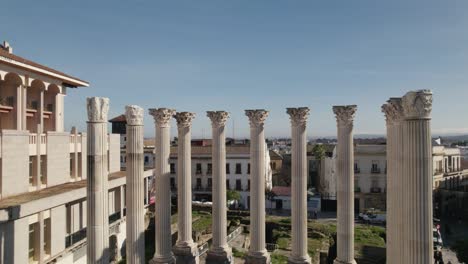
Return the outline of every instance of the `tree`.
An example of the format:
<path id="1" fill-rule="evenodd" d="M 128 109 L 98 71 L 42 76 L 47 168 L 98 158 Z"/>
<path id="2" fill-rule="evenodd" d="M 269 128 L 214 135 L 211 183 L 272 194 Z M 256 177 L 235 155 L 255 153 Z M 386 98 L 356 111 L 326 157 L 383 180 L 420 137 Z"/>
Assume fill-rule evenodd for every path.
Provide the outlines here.
<path id="1" fill-rule="evenodd" d="M 227 202 L 228 201 L 233 201 L 231 200 L 239 201 L 241 200 L 241 196 L 239 192 L 235 190 L 227 190 L 226 195 Z"/>
<path id="2" fill-rule="evenodd" d="M 271 211 L 272 203 L 275 199 L 277 195 L 270 189 L 266 189 L 265 191 L 265 195 L 266 199 L 270 201 L 270 209 Z"/>
<path id="3" fill-rule="evenodd" d="M 323 182 L 320 180 L 321 170 L 321 162 L 325 157 L 325 149 L 324 145 L 320 144 L 315 144 L 312 150 L 312 152 L 317 162 L 317 182 L 316 186 L 318 191 L 321 193 L 323 192 L 324 188 Z"/>

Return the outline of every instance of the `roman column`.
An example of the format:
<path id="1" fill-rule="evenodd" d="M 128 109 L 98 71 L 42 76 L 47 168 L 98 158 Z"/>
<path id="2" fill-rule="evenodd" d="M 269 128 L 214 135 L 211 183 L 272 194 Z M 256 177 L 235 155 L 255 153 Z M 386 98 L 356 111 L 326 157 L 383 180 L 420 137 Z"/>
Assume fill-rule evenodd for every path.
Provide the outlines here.
<path id="1" fill-rule="evenodd" d="M 192 238 L 192 191 L 191 184 L 192 180 L 191 169 L 191 127 L 195 114 L 188 112 L 178 112 L 175 116 L 178 128 L 178 166 L 177 175 L 178 197 L 178 240 L 173 250 L 176 257 L 176 263 L 183 263 L 192 264 L 199 263 L 198 250 L 197 244 L 195 244 Z"/>
<path id="2" fill-rule="evenodd" d="M 126 193 L 126 217 L 127 221 L 126 228 L 126 257 L 127 263 L 136 264 L 141 264 L 145 263 L 144 218 L 145 214 L 144 203 L 144 154 L 143 150 L 144 146 L 143 139 L 143 110 L 140 106 L 130 105 L 125 107 L 127 143 L 126 144 Z"/>
<path id="3" fill-rule="evenodd" d="M 171 251 L 172 244 L 171 227 L 171 206 L 170 171 L 169 159 L 170 153 L 170 123 L 171 119 L 175 113 L 175 110 L 166 108 L 161 108 L 157 109 L 149 109 L 149 113 L 154 117 L 156 128 L 155 160 L 155 233 L 155 253 L 151 263 L 174 263 L 175 261 L 174 257 Z"/>
<path id="4" fill-rule="evenodd" d="M 307 152 L 306 125 L 310 110 L 306 107 L 301 107 L 299 108 L 287 108 L 287 112 L 290 116 L 291 123 L 292 139 L 291 162 L 292 171 L 291 178 L 291 185 L 292 189 L 291 200 L 292 205 L 291 216 L 292 235 L 291 239 L 292 247 L 292 252 L 288 259 L 288 263 L 311 263 L 311 260 L 308 254 L 307 237 Z"/>
<path id="5" fill-rule="evenodd" d="M 405 193 L 409 196 L 405 202 L 404 213 L 404 217 L 406 228 L 404 233 L 407 250 L 405 253 L 405 263 L 433 263 L 433 236 L 432 232 L 433 224 L 432 199 L 433 170 L 432 165 L 432 148 L 431 139 L 430 116 L 432 108 L 432 92 L 428 90 L 409 91 L 402 99 L 402 103 L 404 115 L 403 128 L 403 161 L 404 171 L 402 184 L 406 187 Z"/>
<path id="6" fill-rule="evenodd" d="M 107 147 L 108 141 L 107 128 L 107 124 L 109 105 L 109 98 L 92 97 L 87 99 L 87 110 L 88 114 L 87 131 L 88 135 L 87 140 L 88 159 L 87 198 L 87 263 L 99 263 L 105 264 L 109 263 L 109 245 L 108 202 L 108 162 Z"/>
<path id="7" fill-rule="evenodd" d="M 387 208 L 387 263 L 403 263 L 403 253 L 405 249 L 404 241 L 402 237 L 405 227 L 402 220 L 403 216 L 404 199 L 404 195 L 402 183 L 403 164 L 402 135 L 401 137 L 403 111 L 401 104 L 401 98 L 390 98 L 387 102 L 385 109 L 387 120 Z"/>
<path id="8" fill-rule="evenodd" d="M 212 197 L 212 215 L 213 219 L 212 226 L 213 233 L 212 246 L 207 255 L 206 262 L 208 264 L 215 264 L 232 263 L 232 254 L 231 249 L 227 243 L 227 219 L 226 196 L 226 158 L 225 135 L 225 126 L 226 122 L 229 117 L 229 113 L 224 111 L 207 111 L 207 115 L 210 119 L 212 124 L 212 170 L 213 174 Z"/>
<path id="9" fill-rule="evenodd" d="M 353 135 L 353 121 L 357 107 L 354 105 L 346 106 L 333 106 L 333 112 L 335 113 L 337 121 L 337 161 L 336 165 L 337 173 L 337 257 L 334 261 L 335 264 L 343 264 L 356 263 L 354 259 L 354 158 Z"/>
<path id="10" fill-rule="evenodd" d="M 250 189 L 250 214 L 251 218 L 250 225 L 250 246 L 248 255 L 246 259 L 246 264 L 261 264 L 270 263 L 270 257 L 266 249 L 265 238 L 265 171 L 265 160 L 266 150 L 265 146 L 264 123 L 268 115 L 268 111 L 261 109 L 259 110 L 246 110 L 245 113 L 249 119 L 250 125 L 250 161 L 251 167 L 250 180 L 251 184 Z"/>

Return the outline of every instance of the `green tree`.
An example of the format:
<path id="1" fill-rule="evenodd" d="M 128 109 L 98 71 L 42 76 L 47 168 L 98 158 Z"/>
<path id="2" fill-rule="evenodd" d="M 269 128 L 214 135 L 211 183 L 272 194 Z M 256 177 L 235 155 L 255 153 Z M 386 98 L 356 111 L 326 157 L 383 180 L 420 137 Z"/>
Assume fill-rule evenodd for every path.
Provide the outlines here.
<path id="1" fill-rule="evenodd" d="M 275 199 L 277 195 L 270 189 L 266 189 L 265 192 L 265 196 L 268 201 L 270 201 L 270 209 L 271 211 L 272 203 Z"/>
<path id="2" fill-rule="evenodd" d="M 226 195 L 226 196 L 227 201 L 236 200 L 234 201 L 239 201 L 241 200 L 241 196 L 239 192 L 235 190 L 227 190 Z"/>
<path id="3" fill-rule="evenodd" d="M 312 150 L 312 152 L 317 162 L 317 174 L 316 185 L 317 189 L 320 193 L 322 192 L 324 188 L 323 184 L 320 179 L 321 171 L 321 162 L 325 157 L 325 149 L 324 145 L 320 144 L 315 144 Z"/>

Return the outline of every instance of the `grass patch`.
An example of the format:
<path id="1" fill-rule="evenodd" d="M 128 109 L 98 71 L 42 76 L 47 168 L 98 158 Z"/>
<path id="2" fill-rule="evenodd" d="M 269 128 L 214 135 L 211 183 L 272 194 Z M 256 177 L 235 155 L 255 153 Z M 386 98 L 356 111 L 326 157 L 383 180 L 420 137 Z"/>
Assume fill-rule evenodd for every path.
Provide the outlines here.
<path id="1" fill-rule="evenodd" d="M 234 257 L 239 258 L 244 258 L 246 255 L 246 253 L 238 250 L 239 249 L 233 248 L 232 249 L 232 253 Z"/>
<path id="2" fill-rule="evenodd" d="M 385 239 L 384 241 L 385 234 L 385 230 L 383 227 L 375 226 L 356 225 L 355 230 L 355 242 L 357 245 L 366 246 L 385 247 Z"/>
<path id="3" fill-rule="evenodd" d="M 287 256 L 275 253 L 274 253 L 270 255 L 271 259 L 271 263 L 274 264 L 283 264 L 287 263 Z"/>
<path id="4" fill-rule="evenodd" d="M 192 227 L 194 231 L 199 232 L 203 231 L 210 227 L 212 223 L 212 220 L 210 215 L 200 215 L 200 218 L 196 221 L 193 223 Z"/>

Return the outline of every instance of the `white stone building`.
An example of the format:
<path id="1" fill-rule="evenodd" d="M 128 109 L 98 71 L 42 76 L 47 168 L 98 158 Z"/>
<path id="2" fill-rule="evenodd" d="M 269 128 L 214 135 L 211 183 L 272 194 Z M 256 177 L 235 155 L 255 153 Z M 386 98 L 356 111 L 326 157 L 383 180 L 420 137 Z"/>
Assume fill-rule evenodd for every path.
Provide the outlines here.
<path id="1" fill-rule="evenodd" d="M 376 208 L 386 210 L 386 198 L 387 168 L 386 145 L 355 145 L 355 160 L 354 168 L 355 174 L 355 192 L 356 206 L 361 212 L 367 208 Z M 461 153 L 459 148 L 451 148 L 440 145 L 433 145 L 433 158 L 434 178 L 433 188 L 437 189 L 442 182 L 450 181 L 452 178 L 460 180 L 468 176 L 468 170 L 461 169 Z M 322 170 L 321 177 L 325 187 L 324 192 L 325 196 L 333 197 L 333 193 L 336 193 L 336 182 L 335 169 L 336 151 L 334 151 L 332 157 L 325 157 L 322 161 Z"/>
<path id="2" fill-rule="evenodd" d="M 87 167 L 87 133 L 64 132 L 64 98 L 71 89 L 89 86 L 87 82 L 12 54 L 9 44 L 5 43 L 0 48 L 0 206 L 0 263 L 86 263 L 86 189 Z M 120 135 L 110 134 L 108 138 L 109 199 L 110 239 L 120 248 L 125 238 L 124 195 L 125 174 L 120 171 Z M 146 171 L 145 177 L 151 176 L 151 171 Z"/>

